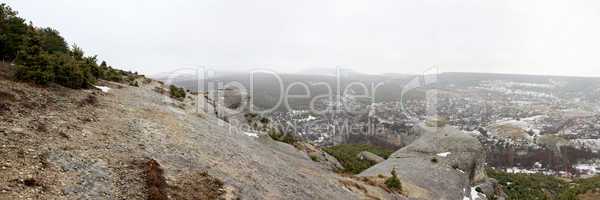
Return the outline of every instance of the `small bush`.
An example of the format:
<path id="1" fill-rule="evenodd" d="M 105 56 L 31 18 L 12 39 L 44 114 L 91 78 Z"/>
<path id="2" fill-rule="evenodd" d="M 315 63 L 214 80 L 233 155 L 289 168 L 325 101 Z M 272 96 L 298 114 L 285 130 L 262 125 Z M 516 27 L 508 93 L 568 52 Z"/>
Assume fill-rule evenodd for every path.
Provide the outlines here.
<path id="1" fill-rule="evenodd" d="M 482 189 L 480 187 L 476 187 L 475 190 L 476 191 L 479 193 L 483 193 Z"/>
<path id="2" fill-rule="evenodd" d="M 25 186 L 32 187 L 37 187 L 42 185 L 35 179 L 33 178 L 28 178 L 24 180 L 23 179 L 23 183 Z"/>
<path id="3" fill-rule="evenodd" d="M 268 133 L 268 134 L 272 139 L 277 141 L 282 142 L 293 145 L 297 143 L 299 140 L 291 134 L 288 134 L 284 133 L 280 130 L 273 128 L 271 128 Z"/>
<path id="4" fill-rule="evenodd" d="M 130 84 L 128 85 L 135 87 L 139 87 L 139 85 L 137 81 L 133 81 L 128 83 Z"/>
<path id="5" fill-rule="evenodd" d="M 392 169 L 391 174 L 392 176 L 390 177 L 384 182 L 387 187 L 394 190 L 401 192 L 402 190 L 402 185 L 396 173 L 396 168 Z"/>
<path id="6" fill-rule="evenodd" d="M 96 96 L 91 94 L 90 94 L 80 102 L 81 107 L 82 106 L 89 105 L 96 105 L 98 104 L 98 100 Z"/>
<path id="7" fill-rule="evenodd" d="M 176 99 L 181 100 L 185 99 L 186 95 L 186 93 L 184 89 L 173 85 L 172 84 L 169 88 L 170 95 L 171 97 Z"/>
<path id="8" fill-rule="evenodd" d="M 262 117 L 260 120 L 261 123 L 264 124 L 268 124 L 270 121 L 268 118 Z"/>
<path id="9" fill-rule="evenodd" d="M 11 111 L 10 105 L 8 103 L 0 102 L 0 115 L 7 114 Z"/>
<path id="10" fill-rule="evenodd" d="M 115 82 L 123 82 L 124 80 L 124 79 L 120 72 L 110 67 L 105 67 L 101 75 L 103 79 Z"/>
<path id="11" fill-rule="evenodd" d="M 370 145 L 366 144 L 343 144 L 325 148 L 323 150 L 333 156 L 342 164 L 344 168 L 344 172 L 352 173 L 353 174 L 357 174 L 367 169 L 375 164 L 367 160 L 363 160 L 359 159 L 358 154 L 363 151 L 367 151 L 373 153 L 386 159 L 393 153 L 393 150 Z"/>
<path id="12" fill-rule="evenodd" d="M 438 161 L 438 159 L 434 157 L 433 158 L 432 157 L 430 161 L 433 163 L 437 163 Z"/>

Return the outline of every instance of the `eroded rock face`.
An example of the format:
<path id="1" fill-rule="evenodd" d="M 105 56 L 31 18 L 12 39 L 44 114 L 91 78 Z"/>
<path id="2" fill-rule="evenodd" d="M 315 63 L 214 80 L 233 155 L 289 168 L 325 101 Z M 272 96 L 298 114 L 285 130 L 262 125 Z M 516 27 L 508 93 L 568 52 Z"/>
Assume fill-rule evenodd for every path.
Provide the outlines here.
<path id="1" fill-rule="evenodd" d="M 401 181 L 415 185 L 428 191 L 428 195 L 419 195 L 411 194 L 411 191 L 406 191 L 408 196 L 424 199 L 461 199 L 466 196 L 469 196 L 470 186 L 484 180 L 486 176 L 483 166 L 485 159 L 485 155 L 482 147 L 477 139 L 467 134 L 453 128 L 449 127 L 436 128 L 420 125 L 415 127 L 414 131 L 418 132 L 421 136 L 409 145 L 393 153 L 387 160 L 372 167 L 358 175 L 367 177 L 381 175 L 390 176 L 391 170 L 395 168 Z"/>

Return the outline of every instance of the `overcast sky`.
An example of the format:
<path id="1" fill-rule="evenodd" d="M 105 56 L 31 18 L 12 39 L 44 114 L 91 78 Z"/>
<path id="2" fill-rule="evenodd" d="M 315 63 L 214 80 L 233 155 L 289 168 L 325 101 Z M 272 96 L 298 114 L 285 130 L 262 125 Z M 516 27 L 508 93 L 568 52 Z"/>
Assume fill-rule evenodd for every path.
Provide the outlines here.
<path id="1" fill-rule="evenodd" d="M 515 0 L 495 1 L 473 0 L 409 0 L 369 1 L 345 0 L 330 1 L 322 0 L 304 0 L 300 1 L 272 0 L 255 1 L 245 0 L 173 0 L 169 1 L 141 0 L 93 0 L 2 0 L 20 12 L 20 16 L 32 21 L 39 26 L 49 26 L 59 30 L 70 43 L 76 43 L 87 51 L 115 66 L 148 74 L 171 71 L 177 68 L 200 65 L 227 70 L 258 68 L 273 68 L 282 72 L 293 72 L 305 68 L 341 66 L 368 73 L 417 73 L 436 65 L 442 71 L 455 71 L 600 76 L 600 0 Z"/>

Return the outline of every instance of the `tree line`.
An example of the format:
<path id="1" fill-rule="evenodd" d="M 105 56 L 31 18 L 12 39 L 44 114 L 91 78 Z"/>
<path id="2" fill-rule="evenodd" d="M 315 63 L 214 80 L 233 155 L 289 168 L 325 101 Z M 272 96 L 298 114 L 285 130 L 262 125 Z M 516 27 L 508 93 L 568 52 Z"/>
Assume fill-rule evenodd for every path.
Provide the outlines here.
<path id="1" fill-rule="evenodd" d="M 29 81 L 43 85 L 54 83 L 67 87 L 76 89 L 83 88 L 89 88 L 95 84 L 98 79 L 108 80 L 118 82 L 130 81 L 139 75 L 134 73 L 116 69 L 110 66 L 104 61 L 98 64 L 97 56 L 86 56 L 83 50 L 76 45 L 69 46 L 65 40 L 57 30 L 50 28 L 36 27 L 31 22 L 27 23 L 25 19 L 19 17 L 17 12 L 3 2 L 0 6 L 0 58 L 4 62 L 8 62 L 14 65 L 14 78 L 18 80 Z"/>

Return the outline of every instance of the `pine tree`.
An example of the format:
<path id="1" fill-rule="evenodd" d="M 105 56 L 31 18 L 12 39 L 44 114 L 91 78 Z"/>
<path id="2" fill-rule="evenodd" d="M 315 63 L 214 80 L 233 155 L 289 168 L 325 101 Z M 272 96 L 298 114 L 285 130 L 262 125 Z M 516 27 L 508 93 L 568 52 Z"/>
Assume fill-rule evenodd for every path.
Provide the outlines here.
<path id="1" fill-rule="evenodd" d="M 385 184 L 388 188 L 398 190 L 396 191 L 402 192 L 402 185 L 398 177 L 397 176 L 396 170 L 394 167 L 391 172 L 392 177 L 388 178 L 385 182 Z"/>

